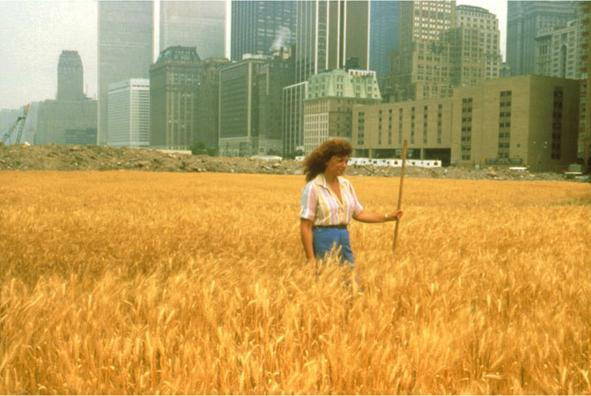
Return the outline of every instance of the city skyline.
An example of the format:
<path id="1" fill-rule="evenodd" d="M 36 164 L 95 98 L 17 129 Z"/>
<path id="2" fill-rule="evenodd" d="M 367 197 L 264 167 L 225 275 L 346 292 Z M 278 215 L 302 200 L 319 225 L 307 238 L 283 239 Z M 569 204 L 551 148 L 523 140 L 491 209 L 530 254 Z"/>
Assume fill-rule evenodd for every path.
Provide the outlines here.
<path id="1" fill-rule="evenodd" d="M 57 66 L 60 53 L 65 50 L 77 51 L 80 55 L 84 71 L 84 93 L 91 98 L 97 98 L 97 2 L 93 0 L 59 0 L 53 1 L 33 0 L 0 2 L 0 59 L 12 61 L 3 63 L 0 78 L 0 109 L 14 109 L 35 101 L 40 101 L 55 97 L 57 90 Z M 499 19 L 501 34 L 501 51 L 505 59 L 506 13 L 506 2 L 487 4 L 487 0 L 458 0 L 456 4 L 467 4 L 483 7 L 496 14 Z M 154 19 L 159 17 L 159 0 L 157 0 Z M 154 24 L 155 31 L 158 32 L 158 23 Z M 226 46 L 230 40 L 226 36 Z M 228 57 L 229 48 L 225 50 Z"/>

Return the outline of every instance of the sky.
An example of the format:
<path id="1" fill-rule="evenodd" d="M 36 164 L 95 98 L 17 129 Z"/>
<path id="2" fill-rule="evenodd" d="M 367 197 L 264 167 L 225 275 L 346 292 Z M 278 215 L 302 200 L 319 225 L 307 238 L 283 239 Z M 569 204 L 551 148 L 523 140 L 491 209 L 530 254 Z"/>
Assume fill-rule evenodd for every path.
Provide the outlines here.
<path id="1" fill-rule="evenodd" d="M 74 50 L 79 52 L 83 64 L 85 93 L 92 98 L 96 98 L 97 76 L 97 0 L 0 0 L 0 109 L 14 109 L 31 102 L 54 98 L 57 90 L 57 64 L 62 50 Z M 457 0 L 457 4 L 468 4 L 485 8 L 497 15 L 499 19 L 501 35 L 501 49 L 504 59 L 506 28 L 506 0 Z"/>

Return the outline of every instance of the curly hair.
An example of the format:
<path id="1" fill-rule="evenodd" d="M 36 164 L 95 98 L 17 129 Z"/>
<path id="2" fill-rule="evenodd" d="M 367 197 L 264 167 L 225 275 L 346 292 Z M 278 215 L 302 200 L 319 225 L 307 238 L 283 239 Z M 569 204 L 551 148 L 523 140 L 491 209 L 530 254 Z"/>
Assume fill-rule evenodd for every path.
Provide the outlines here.
<path id="1" fill-rule="evenodd" d="M 350 156 L 352 152 L 352 146 L 347 140 L 335 138 L 324 142 L 307 156 L 304 161 L 304 172 L 307 182 L 308 182 L 315 178 L 318 174 L 323 173 L 329 160 L 334 156 L 341 157 Z"/>

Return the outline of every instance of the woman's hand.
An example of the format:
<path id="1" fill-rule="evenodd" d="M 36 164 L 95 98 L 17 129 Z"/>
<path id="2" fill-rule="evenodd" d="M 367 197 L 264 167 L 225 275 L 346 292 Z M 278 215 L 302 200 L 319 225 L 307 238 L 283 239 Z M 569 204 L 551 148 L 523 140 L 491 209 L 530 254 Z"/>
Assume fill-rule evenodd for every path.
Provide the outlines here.
<path id="1" fill-rule="evenodd" d="M 397 221 L 402 217 L 403 213 L 403 211 L 401 210 L 397 210 L 397 211 L 392 213 L 388 213 L 384 215 L 384 221 L 388 222 L 389 221 Z"/>

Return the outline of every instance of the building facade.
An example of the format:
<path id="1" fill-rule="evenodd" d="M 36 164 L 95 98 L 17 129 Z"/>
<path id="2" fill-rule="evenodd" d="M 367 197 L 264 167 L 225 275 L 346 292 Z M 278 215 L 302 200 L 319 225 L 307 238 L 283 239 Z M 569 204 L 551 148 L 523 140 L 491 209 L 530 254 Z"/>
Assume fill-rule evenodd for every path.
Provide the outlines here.
<path id="1" fill-rule="evenodd" d="M 224 2 L 204 0 L 196 1 L 182 1 L 168 0 L 160 2 L 160 52 L 172 46 L 196 47 L 198 54 L 203 58 L 215 57 L 220 58 L 225 56 L 225 21 L 226 15 Z"/>
<path id="2" fill-rule="evenodd" d="M 369 0 L 311 0 L 309 1 L 298 1 L 297 6 L 296 55 L 296 83 L 306 81 L 315 74 L 327 70 L 351 68 L 367 70 L 370 62 L 369 42 L 370 38 L 370 25 Z"/>
<path id="3" fill-rule="evenodd" d="M 293 83 L 293 63 L 291 59 L 281 52 L 274 56 L 254 55 L 245 57 L 242 61 L 230 64 L 222 68 L 220 72 L 219 148 L 220 154 L 227 156 L 247 156 L 261 154 L 280 154 L 283 148 L 282 143 L 282 96 L 283 88 Z"/>
<path id="4" fill-rule="evenodd" d="M 483 80 L 496 78 L 500 76 L 502 60 L 500 49 L 500 34 L 497 17 L 484 8 L 465 5 L 461 5 L 456 8 L 458 27 L 452 30 L 451 36 L 453 37 L 451 63 L 451 82 L 454 87 L 474 85 L 479 83 Z"/>
<path id="5" fill-rule="evenodd" d="M 109 84 L 133 78 L 148 78 L 153 56 L 153 1 L 118 1 L 98 0 L 98 129 L 97 144 L 106 144 L 108 140 L 108 125 L 107 116 Z"/>
<path id="6" fill-rule="evenodd" d="M 294 43 L 296 23 L 296 1 L 292 0 L 275 1 L 271 0 L 259 0 L 242 1 L 231 0 L 232 19 L 231 34 L 231 60 L 240 61 L 245 54 L 269 55 L 281 48 L 288 48 Z"/>
<path id="7" fill-rule="evenodd" d="M 219 82 L 220 70 L 228 64 L 229 60 L 222 58 L 209 58 L 202 61 L 199 68 L 200 82 L 197 111 L 199 127 L 193 141 L 196 143 L 200 143 L 204 144 L 206 148 L 212 152 L 217 152 L 218 148 L 219 108 Z"/>
<path id="8" fill-rule="evenodd" d="M 535 74 L 562 78 L 579 79 L 583 78 L 582 63 L 582 29 L 581 22 L 578 18 L 568 22 L 565 27 L 556 27 L 540 33 L 536 38 L 536 55 Z"/>
<path id="9" fill-rule="evenodd" d="M 108 145 L 123 147 L 144 147 L 150 145 L 150 81 L 147 79 L 131 79 L 113 83 L 109 85 L 108 104 L 108 126 L 110 131 Z"/>
<path id="10" fill-rule="evenodd" d="M 400 2 L 391 0 L 370 0 L 370 37 L 369 44 L 370 48 L 369 65 L 369 69 L 375 71 L 382 95 L 389 90 L 389 81 L 391 73 L 391 54 L 399 49 L 400 12 L 399 9 Z"/>
<path id="11" fill-rule="evenodd" d="M 457 27 L 456 10 L 455 0 L 447 1 L 419 1 L 415 0 L 400 2 L 400 44 L 399 51 L 394 53 L 392 59 L 392 95 L 391 100 L 399 101 L 404 100 L 414 100 L 450 96 L 452 92 L 451 75 L 451 41 L 445 34 L 451 30 Z"/>
<path id="12" fill-rule="evenodd" d="M 384 104 L 377 106 L 356 106 L 353 112 L 353 142 L 356 153 L 382 157 L 392 155 L 397 156 L 404 140 L 408 141 L 410 158 L 435 159 L 461 166 L 510 165 L 525 166 L 534 171 L 561 171 L 576 160 L 579 101 L 579 81 L 539 76 L 521 76 L 482 81 L 478 86 L 455 89 L 452 97 L 447 98 Z"/>
<path id="13" fill-rule="evenodd" d="M 576 1 L 531 1 L 513 0 L 508 2 L 507 9 L 507 37 L 506 60 L 510 66 L 512 75 L 523 75 L 535 73 L 536 64 L 536 38 L 542 33 L 557 27 L 565 27 L 569 21 L 575 19 L 576 9 Z"/>
<path id="14" fill-rule="evenodd" d="M 57 94 L 56 96 L 57 100 L 81 100 L 85 98 L 83 87 L 83 67 L 81 59 L 77 51 L 69 51 L 63 50 L 59 58 L 58 67 Z"/>
<path id="15" fill-rule="evenodd" d="M 47 100 L 38 103 L 37 118 L 33 144 L 69 144 L 73 142 L 68 137 L 74 130 L 84 130 L 96 138 L 97 118 L 97 100 L 86 99 L 74 101 L 66 100 Z M 96 140 L 92 142 L 85 141 L 86 144 L 96 143 Z"/>
<path id="16" fill-rule="evenodd" d="M 304 154 L 303 137 L 303 133 L 304 115 L 303 111 L 304 107 L 304 101 L 308 92 L 308 82 L 305 81 L 288 86 L 283 89 L 283 109 L 282 113 L 283 121 L 282 126 L 283 156 L 292 158 L 296 156 L 300 156 Z"/>
<path id="17" fill-rule="evenodd" d="M 194 47 L 173 46 L 162 51 L 157 61 L 150 67 L 150 101 L 151 113 L 150 136 L 150 145 L 155 147 L 186 150 L 192 146 L 201 126 L 198 117 L 198 100 L 200 92 L 200 59 Z"/>
<path id="18" fill-rule="evenodd" d="M 579 157 L 585 165 L 587 171 L 591 171 L 591 2 L 579 2 L 579 12 L 582 32 L 581 45 L 582 49 L 581 54 L 581 62 L 583 77 L 581 92 L 581 105 L 579 145 Z"/>
<path id="19" fill-rule="evenodd" d="M 338 137 L 352 140 L 352 110 L 355 104 L 375 104 L 381 102 L 381 97 L 375 71 L 353 70 L 345 71 L 337 68 L 336 70 L 320 73 L 311 77 L 308 83 L 308 90 L 304 105 L 304 118 L 303 139 L 304 153 L 307 154 L 314 150 L 318 145 L 331 138 Z"/>

